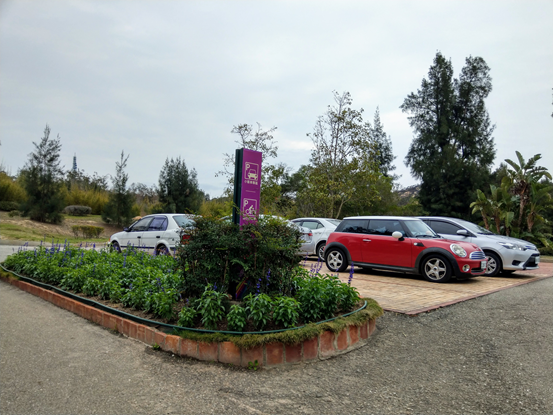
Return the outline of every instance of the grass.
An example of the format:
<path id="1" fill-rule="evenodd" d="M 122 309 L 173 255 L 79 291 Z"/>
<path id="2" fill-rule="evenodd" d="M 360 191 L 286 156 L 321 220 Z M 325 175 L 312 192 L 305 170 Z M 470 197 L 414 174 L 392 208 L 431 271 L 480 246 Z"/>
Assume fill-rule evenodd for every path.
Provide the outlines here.
<path id="1" fill-rule="evenodd" d="M 63 223 L 58 225 L 50 224 L 46 224 L 30 220 L 29 218 L 15 217 L 9 217 L 8 212 L 0 212 L 0 232 L 2 239 L 25 242 L 44 242 L 51 243 L 53 238 L 56 243 L 62 243 L 67 240 L 68 243 L 77 244 L 84 242 L 100 244 L 107 243 L 111 234 L 120 230 L 103 222 L 100 215 L 76 216 L 63 215 L 64 219 Z M 85 224 L 103 227 L 104 231 L 101 237 L 97 238 L 85 239 L 81 236 L 75 237 L 71 230 L 71 225 L 82 225 Z"/>

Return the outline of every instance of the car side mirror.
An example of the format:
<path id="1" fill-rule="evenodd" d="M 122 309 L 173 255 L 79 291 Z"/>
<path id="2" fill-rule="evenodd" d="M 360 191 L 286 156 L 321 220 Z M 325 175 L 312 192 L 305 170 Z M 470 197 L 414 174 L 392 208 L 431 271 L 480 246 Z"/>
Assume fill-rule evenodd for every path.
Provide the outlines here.
<path id="1" fill-rule="evenodd" d="M 129 229 L 130 228 L 126 227 L 122 230 L 125 232 L 129 232 Z"/>
<path id="2" fill-rule="evenodd" d="M 470 235 L 469 234 L 468 231 L 464 229 L 457 230 L 457 235 L 466 236 Z"/>
<path id="3" fill-rule="evenodd" d="M 399 240 L 400 241 L 401 241 L 405 238 L 403 238 L 403 234 L 402 233 L 398 231 L 394 231 L 392 234 L 392 238 L 393 237 Z"/>

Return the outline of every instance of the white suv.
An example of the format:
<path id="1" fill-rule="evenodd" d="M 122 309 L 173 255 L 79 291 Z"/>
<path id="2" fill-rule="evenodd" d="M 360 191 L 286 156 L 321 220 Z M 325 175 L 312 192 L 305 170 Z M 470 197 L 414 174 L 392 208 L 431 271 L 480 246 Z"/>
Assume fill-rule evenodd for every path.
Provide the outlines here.
<path id="1" fill-rule="evenodd" d="M 444 217 L 418 217 L 423 221 L 438 234 L 448 239 L 470 242 L 480 247 L 485 253 L 488 259 L 488 264 L 485 276 L 496 276 L 501 270 L 505 273 L 511 273 L 520 270 L 529 270 L 538 269 L 538 265 L 540 261 L 540 255 L 535 245 L 526 241 L 506 236 L 498 235 L 474 223 L 459 219 Z"/>

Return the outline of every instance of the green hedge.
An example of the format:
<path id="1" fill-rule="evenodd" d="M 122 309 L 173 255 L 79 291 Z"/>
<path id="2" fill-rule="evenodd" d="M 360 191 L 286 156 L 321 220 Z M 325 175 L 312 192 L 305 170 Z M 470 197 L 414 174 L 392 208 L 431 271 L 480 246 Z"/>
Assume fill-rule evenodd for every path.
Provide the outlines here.
<path id="1" fill-rule="evenodd" d="M 81 236 L 86 239 L 98 238 L 104 230 L 104 228 L 95 226 L 83 225 L 76 225 L 71 227 L 73 234 L 77 237 Z"/>

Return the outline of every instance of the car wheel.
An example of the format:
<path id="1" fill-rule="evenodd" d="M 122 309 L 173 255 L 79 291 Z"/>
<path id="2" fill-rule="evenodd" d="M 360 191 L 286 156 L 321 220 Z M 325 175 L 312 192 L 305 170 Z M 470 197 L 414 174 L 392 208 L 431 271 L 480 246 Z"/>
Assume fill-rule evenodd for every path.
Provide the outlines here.
<path id="1" fill-rule="evenodd" d="M 340 272 L 344 271 L 347 267 L 348 263 L 347 262 L 346 257 L 342 250 L 337 248 L 330 248 L 326 253 L 325 257 L 325 261 L 327 268 L 333 272 Z"/>
<path id="2" fill-rule="evenodd" d="M 320 260 L 323 261 L 325 260 L 324 256 L 324 252 L 326 243 L 326 241 L 323 241 L 318 244 L 316 248 L 316 252 Z"/>
<path id="3" fill-rule="evenodd" d="M 452 270 L 451 266 L 444 257 L 437 255 L 431 255 L 424 259 L 422 267 L 422 273 L 425 279 L 432 282 L 446 282 L 450 280 L 452 275 Z"/>
<path id="4" fill-rule="evenodd" d="M 487 259 L 487 266 L 485 274 L 485 276 L 489 277 L 493 277 L 497 275 L 501 271 L 502 265 L 502 263 L 500 257 L 496 254 L 492 252 L 485 252 Z"/>
<path id="5" fill-rule="evenodd" d="M 169 255 L 169 251 L 167 247 L 166 246 L 162 244 L 163 245 L 158 245 L 155 249 L 155 255 Z"/>
<path id="6" fill-rule="evenodd" d="M 120 245 L 118 244 L 119 243 L 114 241 L 114 242 L 111 243 L 111 248 L 115 251 L 120 253 L 121 251 Z"/>

